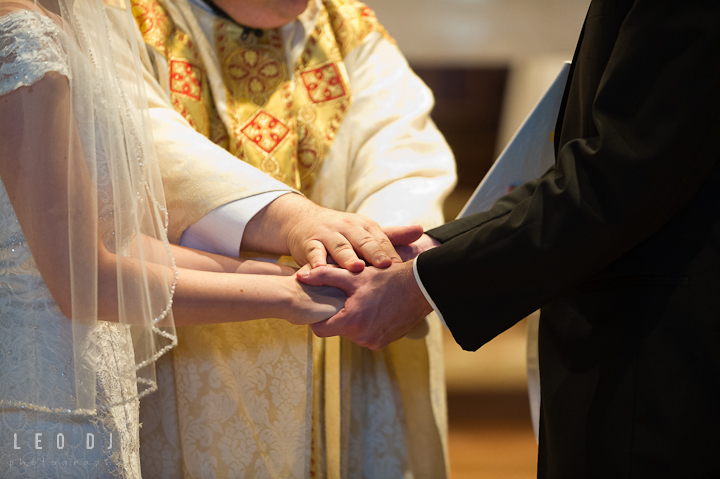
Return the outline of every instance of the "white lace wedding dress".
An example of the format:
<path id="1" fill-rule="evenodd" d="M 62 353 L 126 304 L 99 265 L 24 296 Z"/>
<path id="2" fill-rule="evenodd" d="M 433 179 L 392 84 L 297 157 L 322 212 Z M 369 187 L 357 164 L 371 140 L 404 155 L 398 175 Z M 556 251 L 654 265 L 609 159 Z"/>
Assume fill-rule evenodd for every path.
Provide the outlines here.
<path id="1" fill-rule="evenodd" d="M 0 478 L 98 478 L 103 477 L 140 478 L 138 431 L 139 426 L 137 393 L 132 342 L 127 326 L 98 321 L 92 332 L 95 345 L 84 352 L 97 366 L 97 413 L 78 415 L 76 411 L 60 410 L 55 405 L 68 403 L 75 391 L 71 322 L 61 312 L 43 281 L 16 217 L 4 185 L 0 184 Z M 66 54 L 70 37 L 46 16 L 32 10 L 17 10 L 0 17 L 0 108 L 4 108 L 1 97 L 19 88 L 32 85 L 49 72 L 56 72 L 71 79 L 72 75 Z M 27 401 L 29 388 L 39 385 L 32 401 Z"/>

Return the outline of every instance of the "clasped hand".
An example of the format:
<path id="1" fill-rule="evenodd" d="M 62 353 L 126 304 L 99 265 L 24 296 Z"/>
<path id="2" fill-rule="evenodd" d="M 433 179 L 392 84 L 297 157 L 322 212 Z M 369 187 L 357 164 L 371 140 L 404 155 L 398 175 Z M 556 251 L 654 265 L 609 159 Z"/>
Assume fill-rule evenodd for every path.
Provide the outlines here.
<path id="1" fill-rule="evenodd" d="M 241 249 L 281 254 L 290 253 L 299 265 L 305 265 L 297 277 L 299 281 L 294 310 L 302 317 L 292 319 L 295 324 L 315 323 L 312 327 L 316 335 L 323 337 L 339 335 L 372 349 L 380 349 L 412 330 L 432 310 L 416 284 L 410 260 L 423 251 L 437 245 L 436 241 L 424 234 L 421 226 L 410 226 L 381 228 L 375 221 L 363 216 L 320 207 L 299 195 L 287 194 L 276 199 L 254 217 L 246 227 Z M 341 290 L 347 297 L 343 305 L 342 293 L 327 286 Z M 327 288 L 314 290 L 307 286 L 325 286 Z M 338 266 L 328 265 L 328 258 Z"/>
<path id="2" fill-rule="evenodd" d="M 420 253 L 440 244 L 424 234 L 418 241 L 398 247 L 399 252 L 405 262 L 395 262 L 386 268 L 368 267 L 359 272 L 348 271 L 333 265 L 322 265 L 312 269 L 308 264 L 297 273 L 298 280 L 308 285 L 317 286 L 331 286 L 342 290 L 347 296 L 344 307 L 334 316 L 329 319 L 310 325 L 317 336 L 324 337 L 339 335 L 370 349 L 379 350 L 416 328 L 432 310 L 418 286 L 414 276 L 412 259 Z M 388 236 L 393 237 L 393 229 L 385 229 Z"/>

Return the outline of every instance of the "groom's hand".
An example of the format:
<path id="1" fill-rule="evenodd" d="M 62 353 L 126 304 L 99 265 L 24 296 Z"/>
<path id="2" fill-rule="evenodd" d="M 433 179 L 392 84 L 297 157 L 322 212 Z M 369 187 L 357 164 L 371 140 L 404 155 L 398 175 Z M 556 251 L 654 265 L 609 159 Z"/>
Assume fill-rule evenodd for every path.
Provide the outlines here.
<path id="1" fill-rule="evenodd" d="M 326 265 L 328 254 L 340 266 L 350 271 L 358 272 L 364 270 L 365 264 L 362 258 L 375 267 L 385 268 L 396 262 L 401 262 L 401 258 L 393 246 L 393 241 L 398 244 L 407 244 L 418 239 L 422 234 L 422 228 L 418 226 L 398 227 L 392 230 L 386 235 L 376 222 L 361 215 L 341 212 L 321 207 L 297 194 L 286 194 L 276 199 L 257 214 L 247 224 L 242 242 L 242 250 L 269 252 L 279 254 L 291 254 L 299 265 L 310 264 L 313 268 Z"/>
<path id="2" fill-rule="evenodd" d="M 409 242 L 404 242 L 392 241 L 398 254 L 399 254 L 403 262 L 411 260 L 418 256 L 420 253 L 441 245 L 439 241 L 424 233 L 417 241 Z M 389 238 L 392 234 L 388 232 L 388 228 L 383 229 L 388 234 Z"/>
<path id="3" fill-rule="evenodd" d="M 314 332 L 318 337 L 342 336 L 362 346 L 378 351 L 412 330 L 433 310 L 418 287 L 414 276 L 411 262 L 393 264 L 386 269 L 366 268 L 362 273 L 354 273 L 330 266 L 310 270 L 304 267 L 297 276 L 301 282 L 311 285 L 325 285 L 337 287 L 345 292 L 348 297 L 342 310 L 330 319 L 311 325 Z"/>

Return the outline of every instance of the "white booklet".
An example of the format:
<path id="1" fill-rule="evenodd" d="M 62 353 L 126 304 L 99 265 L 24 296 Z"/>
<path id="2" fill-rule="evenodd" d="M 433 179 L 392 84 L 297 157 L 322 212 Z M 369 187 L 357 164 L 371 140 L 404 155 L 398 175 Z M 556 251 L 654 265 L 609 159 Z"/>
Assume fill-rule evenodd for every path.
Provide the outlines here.
<path id="1" fill-rule="evenodd" d="M 570 62 L 566 62 L 549 88 L 515 133 L 459 214 L 460 218 L 489 209 L 495 201 L 523 183 L 541 177 L 555 162 L 554 143 L 554 132 L 560 107 L 570 68 Z M 527 368 L 528 388 L 532 422 L 536 440 L 539 436 L 540 394 L 540 381 L 538 351 L 538 338 L 539 314 L 533 314 L 528 318 L 527 351 Z"/>
<path id="2" fill-rule="evenodd" d="M 549 88 L 515 133 L 459 214 L 460 218 L 489 209 L 495 201 L 517 186 L 541 176 L 554 164 L 554 140 L 553 136 L 558 114 L 570 68 L 570 62 L 565 62 L 560 72 Z"/>

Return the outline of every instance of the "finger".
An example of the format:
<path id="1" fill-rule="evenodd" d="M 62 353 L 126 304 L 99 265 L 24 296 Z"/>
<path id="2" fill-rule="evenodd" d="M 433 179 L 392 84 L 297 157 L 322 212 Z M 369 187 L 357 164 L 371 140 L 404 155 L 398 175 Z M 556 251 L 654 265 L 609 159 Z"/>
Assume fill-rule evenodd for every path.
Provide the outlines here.
<path id="1" fill-rule="evenodd" d="M 327 265 L 323 267 L 313 268 L 309 267 L 309 264 L 298 270 L 296 276 L 297 280 L 304 284 L 312 286 L 322 286 L 325 284 L 324 281 L 326 276 L 323 274 L 326 268 L 330 268 L 332 267 Z"/>
<path id="2" fill-rule="evenodd" d="M 344 310 L 341 310 L 339 313 L 327 320 L 315 323 L 310 326 L 316 336 L 323 338 L 340 335 L 342 331 L 339 326 L 342 322 L 342 318 L 344 317 Z"/>
<path id="3" fill-rule="evenodd" d="M 334 316 L 325 321 L 312 324 L 311 327 L 314 333 L 319 337 L 323 337 L 340 336 L 355 342 L 362 336 L 362 332 L 358 328 L 353 322 L 352 318 L 353 314 L 344 308 Z"/>
<path id="4" fill-rule="evenodd" d="M 312 270 L 312 266 L 308 263 L 296 271 L 297 276 L 298 275 L 305 275 Z"/>
<path id="5" fill-rule="evenodd" d="M 316 336 L 322 338 L 329 337 L 330 335 L 326 333 L 327 322 L 332 318 L 326 320 L 310 324 L 311 329 Z"/>
<path id="6" fill-rule="evenodd" d="M 368 231 L 378 242 L 380 246 L 391 260 L 391 263 L 398 263 L 403 261 L 400 256 L 393 245 L 393 244 L 383 231 L 378 225 L 373 224 L 368 227 Z M 374 265 L 380 267 L 384 266 L 374 264 Z"/>
<path id="7" fill-rule="evenodd" d="M 383 227 L 382 230 L 394 246 L 407 245 L 418 240 L 423 234 L 423 227 L 420 225 L 410 225 L 408 226 L 399 226 Z"/>
<path id="8" fill-rule="evenodd" d="M 331 257 L 343 268 L 353 272 L 360 272 L 365 268 L 365 263 L 360 259 L 358 257 L 350 241 L 343 235 L 337 232 L 328 243 L 325 244 Z"/>
<path id="9" fill-rule="evenodd" d="M 392 250 L 392 255 L 388 254 L 377 239 L 373 235 L 370 231 L 363 228 L 358 228 L 346 233 L 347 240 L 349 240 L 353 248 L 358 251 L 361 257 L 376 267 L 385 268 L 389 266 L 393 263 L 392 256 L 400 256 Z M 391 246 L 383 233 L 378 228 L 377 233 Z"/>
<path id="10" fill-rule="evenodd" d="M 307 263 L 313 268 L 326 265 L 327 264 L 326 259 L 328 253 L 327 252 L 322 242 L 317 240 L 309 240 L 306 244 L 305 250 Z M 301 262 L 296 259 L 299 264 L 306 264 L 303 262 Z"/>
<path id="11" fill-rule="evenodd" d="M 347 295 L 353 294 L 357 288 L 356 283 L 357 273 L 352 273 L 341 268 L 332 267 L 328 265 L 323 267 L 298 272 L 297 278 L 301 283 L 312 286 L 330 286 L 335 287 L 341 290 Z"/>

